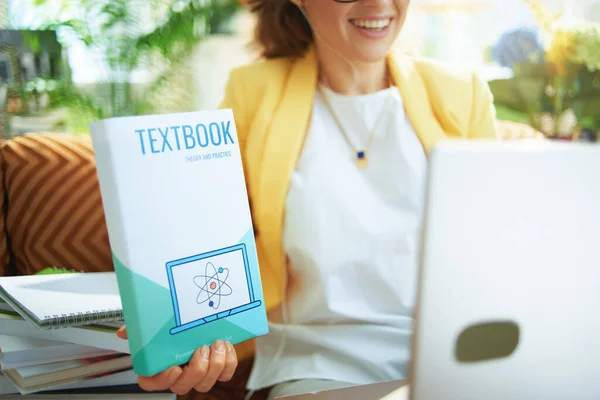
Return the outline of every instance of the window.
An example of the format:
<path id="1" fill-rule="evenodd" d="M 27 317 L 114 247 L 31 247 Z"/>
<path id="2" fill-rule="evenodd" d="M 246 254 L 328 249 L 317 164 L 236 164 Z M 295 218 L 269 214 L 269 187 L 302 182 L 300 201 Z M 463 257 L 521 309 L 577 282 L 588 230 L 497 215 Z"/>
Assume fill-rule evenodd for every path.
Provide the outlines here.
<path id="1" fill-rule="evenodd" d="M 488 50 L 504 31 L 517 27 L 535 24 L 532 12 L 527 4 L 520 0 L 413 0 L 405 28 L 401 37 L 401 42 L 408 50 L 418 54 L 447 61 L 479 66 L 490 65 Z M 600 0 L 541 0 L 553 12 L 563 11 L 574 16 L 600 19 Z"/>

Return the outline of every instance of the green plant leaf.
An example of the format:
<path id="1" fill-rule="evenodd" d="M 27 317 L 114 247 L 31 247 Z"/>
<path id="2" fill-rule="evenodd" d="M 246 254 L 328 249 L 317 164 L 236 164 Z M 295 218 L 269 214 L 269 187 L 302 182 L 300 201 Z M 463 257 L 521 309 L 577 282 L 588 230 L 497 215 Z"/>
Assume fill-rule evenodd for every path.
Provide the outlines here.
<path id="1" fill-rule="evenodd" d="M 188 57 L 195 46 L 209 34 L 227 32 L 228 22 L 242 6 L 235 0 L 56 0 L 61 2 L 58 15 L 48 17 L 43 25 L 45 29 L 63 29 L 79 40 L 89 48 L 102 53 L 110 69 L 109 88 L 103 95 L 97 94 L 94 99 L 60 90 L 55 96 L 55 104 L 63 104 L 85 115 L 122 115 L 130 112 L 143 113 L 144 106 L 148 110 L 155 107 L 143 98 L 139 101 L 133 97 L 128 78 L 133 70 L 141 66 L 146 66 L 160 77 L 150 87 L 147 93 L 163 93 L 171 85 L 180 85 L 189 91 L 190 85 L 177 77 L 182 61 Z M 48 5 L 48 0 L 33 0 L 37 6 Z M 141 7 L 148 7 L 149 14 L 140 11 Z M 182 91 L 185 99 L 189 98 L 188 92 Z M 150 20 L 140 22 L 141 15 Z"/>
<path id="2" fill-rule="evenodd" d="M 546 85 L 546 80 L 542 77 L 534 77 L 520 76 L 512 78 L 493 80 L 488 83 L 491 91 L 494 97 L 494 101 L 496 105 L 502 105 L 514 110 L 524 113 L 531 114 L 542 110 L 542 101 Z"/>
<path id="3" fill-rule="evenodd" d="M 521 112 L 502 105 L 495 106 L 496 110 L 496 117 L 498 120 L 502 120 L 515 122 L 529 124 L 531 123 L 526 113 Z"/>

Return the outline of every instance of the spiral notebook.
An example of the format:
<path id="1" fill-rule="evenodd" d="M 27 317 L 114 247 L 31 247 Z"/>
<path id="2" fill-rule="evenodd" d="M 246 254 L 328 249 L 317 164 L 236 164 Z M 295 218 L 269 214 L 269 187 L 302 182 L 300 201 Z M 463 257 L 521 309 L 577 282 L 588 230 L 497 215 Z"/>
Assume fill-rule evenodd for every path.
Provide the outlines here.
<path id="1" fill-rule="evenodd" d="M 115 272 L 99 272 L 80 274 L 58 274 L 0 277 L 0 297 L 25 319 L 39 328 L 47 329 L 103 323 L 122 319 L 122 308 Z"/>

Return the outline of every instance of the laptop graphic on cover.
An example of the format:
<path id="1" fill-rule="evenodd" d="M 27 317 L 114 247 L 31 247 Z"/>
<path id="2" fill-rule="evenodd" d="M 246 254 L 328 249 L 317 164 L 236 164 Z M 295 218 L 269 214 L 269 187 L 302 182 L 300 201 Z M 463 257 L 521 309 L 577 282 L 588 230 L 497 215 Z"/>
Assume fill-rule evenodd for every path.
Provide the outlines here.
<path id="1" fill-rule="evenodd" d="M 249 266 L 246 247 L 243 243 L 233 246 L 172 261 L 166 263 L 167 272 L 175 317 L 176 326 L 169 331 L 173 335 L 186 330 L 261 306 L 261 301 L 255 299 Z"/>

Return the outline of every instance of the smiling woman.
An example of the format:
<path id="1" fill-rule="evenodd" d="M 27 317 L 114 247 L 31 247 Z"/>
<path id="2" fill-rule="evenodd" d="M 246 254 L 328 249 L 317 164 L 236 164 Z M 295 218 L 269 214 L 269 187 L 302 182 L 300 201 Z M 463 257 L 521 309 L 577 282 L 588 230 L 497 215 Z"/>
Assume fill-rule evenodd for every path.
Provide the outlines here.
<path id="1" fill-rule="evenodd" d="M 257 38 L 263 47 L 263 56 L 270 58 L 302 55 L 308 47 L 315 43 L 323 73 L 332 89 L 349 94 L 368 93 L 378 87 L 363 87 L 353 78 L 349 82 L 347 74 L 355 74 L 353 62 L 362 64 L 355 67 L 367 67 L 379 75 L 378 88 L 386 88 L 388 79 L 385 70 L 385 57 L 398 37 L 405 20 L 410 0 L 397 0 L 384 2 L 387 6 L 374 8 L 359 1 L 341 1 L 329 0 L 320 2 L 307 0 L 275 1 L 249 0 L 250 4 L 258 15 Z M 346 87 L 348 82 L 357 86 L 351 88 Z M 336 67 L 341 63 L 341 70 Z"/>
<path id="2" fill-rule="evenodd" d="M 249 7 L 257 17 L 256 41 L 264 60 L 232 70 L 221 107 L 233 110 L 252 210 L 264 296 L 270 324 L 270 333 L 255 340 L 253 366 L 247 388 L 270 390 L 270 397 L 406 378 L 409 360 L 428 155 L 441 139 L 497 138 L 490 89 L 471 71 L 406 55 L 393 48 L 407 17 L 410 0 L 249 0 Z M 158 377 L 145 379 L 149 387 L 174 388 L 179 393 L 210 390 L 224 370 L 229 380 L 235 353 L 243 360 L 250 354 L 237 345 L 236 352 L 211 353 L 210 359 L 197 358 L 182 370 L 166 371 Z M 173 381 L 165 380 L 173 372 Z"/>

